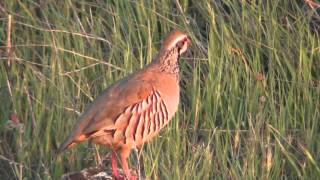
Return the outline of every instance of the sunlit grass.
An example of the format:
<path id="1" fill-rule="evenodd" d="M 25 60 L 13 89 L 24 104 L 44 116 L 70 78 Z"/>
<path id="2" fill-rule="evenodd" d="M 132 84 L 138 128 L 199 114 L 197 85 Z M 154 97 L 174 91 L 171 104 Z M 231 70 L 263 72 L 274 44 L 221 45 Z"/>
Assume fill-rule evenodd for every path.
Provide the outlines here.
<path id="1" fill-rule="evenodd" d="M 165 34 L 176 27 L 188 32 L 193 41 L 189 52 L 181 61 L 181 103 L 177 115 L 158 137 L 143 147 L 140 160 L 142 177 L 154 179 L 314 179 L 320 176 L 320 85 L 319 13 L 303 2 L 289 1 L 214 1 L 210 3 L 206 1 L 131 1 L 127 0 L 100 2 L 90 1 L 24 2 L 6 0 L 0 3 L 0 136 L 0 179 L 59 179 L 63 173 L 80 170 L 97 163 L 95 147 L 84 143 L 78 145 L 55 158 L 56 149 L 68 134 L 75 121 L 87 104 L 91 101 L 104 89 L 117 80 L 149 63 L 156 53 Z M 108 151 L 103 148 L 97 147 L 102 157 Z M 17 115 L 19 125 L 12 122 L 12 115 Z M 130 162 L 133 168 L 136 163 L 132 157 Z M 12 22 L 8 20 L 11 14 Z M 8 42 L 10 36 L 11 48 Z"/>

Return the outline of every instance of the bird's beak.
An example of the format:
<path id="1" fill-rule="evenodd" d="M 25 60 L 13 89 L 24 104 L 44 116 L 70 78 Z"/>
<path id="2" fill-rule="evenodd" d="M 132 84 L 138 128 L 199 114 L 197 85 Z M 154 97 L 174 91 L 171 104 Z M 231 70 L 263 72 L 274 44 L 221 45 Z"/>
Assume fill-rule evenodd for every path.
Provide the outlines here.
<path id="1" fill-rule="evenodd" d="M 191 43 L 191 41 L 187 36 L 186 41 L 187 45 L 190 45 Z"/>

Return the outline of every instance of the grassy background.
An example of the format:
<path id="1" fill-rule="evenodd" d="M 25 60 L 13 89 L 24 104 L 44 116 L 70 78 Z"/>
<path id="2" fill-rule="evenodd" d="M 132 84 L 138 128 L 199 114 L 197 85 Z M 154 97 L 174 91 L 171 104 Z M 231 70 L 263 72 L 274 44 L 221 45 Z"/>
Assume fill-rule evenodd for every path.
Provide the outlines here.
<path id="1" fill-rule="evenodd" d="M 143 176 L 152 179 L 315 179 L 320 176 L 320 50 L 319 30 L 320 17 L 318 12 L 303 1 L 215 1 L 211 2 L 186 0 L 176 1 L 161 0 L 157 1 L 106 0 L 76 1 L 5 0 L 0 2 L 0 145 L 0 179 L 57 179 L 64 173 L 77 170 L 97 164 L 97 152 L 104 154 L 108 152 L 105 148 L 92 146 L 85 143 L 76 146 L 55 159 L 54 152 L 68 134 L 76 119 L 90 101 L 111 84 L 129 73 L 145 66 L 157 52 L 162 38 L 172 29 L 179 28 L 185 30 L 193 40 L 188 54 L 181 61 L 181 101 L 179 111 L 171 123 L 152 141 L 144 146 L 140 160 Z M 131 160 L 132 169 L 135 163 L 132 155 Z"/>

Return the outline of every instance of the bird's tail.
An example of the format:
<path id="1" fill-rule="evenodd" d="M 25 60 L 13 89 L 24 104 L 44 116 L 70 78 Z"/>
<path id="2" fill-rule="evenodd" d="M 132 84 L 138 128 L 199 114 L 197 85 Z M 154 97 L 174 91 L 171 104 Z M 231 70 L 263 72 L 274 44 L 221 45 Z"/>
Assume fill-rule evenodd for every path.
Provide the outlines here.
<path id="1" fill-rule="evenodd" d="M 75 144 L 75 141 L 74 143 L 73 138 L 69 137 L 60 145 L 60 146 L 57 151 L 56 154 L 60 154 L 61 153 L 65 150 L 69 148 Z"/>

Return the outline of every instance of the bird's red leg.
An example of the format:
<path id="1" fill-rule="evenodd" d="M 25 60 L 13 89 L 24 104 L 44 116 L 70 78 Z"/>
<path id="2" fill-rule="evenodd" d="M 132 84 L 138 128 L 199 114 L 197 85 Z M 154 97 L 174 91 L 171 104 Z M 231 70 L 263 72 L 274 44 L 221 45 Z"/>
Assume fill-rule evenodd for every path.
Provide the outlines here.
<path id="1" fill-rule="evenodd" d="M 120 178 L 117 166 L 117 156 L 115 151 L 113 151 L 112 154 L 111 159 L 112 171 L 113 175 L 117 180 L 120 179 Z"/>
<path id="2" fill-rule="evenodd" d="M 121 159 L 122 165 L 124 172 L 125 173 L 127 178 L 129 179 L 127 180 L 136 180 L 136 177 L 131 175 L 131 174 L 127 161 L 128 154 L 123 152 L 121 152 Z"/>

